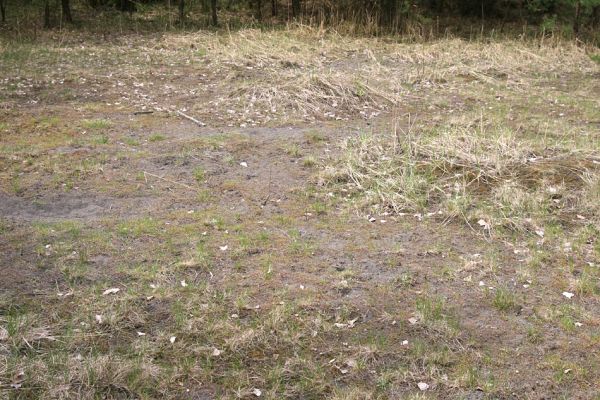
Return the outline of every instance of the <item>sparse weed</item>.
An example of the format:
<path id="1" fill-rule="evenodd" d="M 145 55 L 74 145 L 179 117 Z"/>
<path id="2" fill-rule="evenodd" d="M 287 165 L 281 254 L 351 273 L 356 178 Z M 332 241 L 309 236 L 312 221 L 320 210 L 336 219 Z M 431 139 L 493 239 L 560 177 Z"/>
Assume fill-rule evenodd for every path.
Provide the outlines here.
<path id="1" fill-rule="evenodd" d="M 419 297 L 416 302 L 416 308 L 419 314 L 424 321 L 439 321 L 445 317 L 444 306 L 445 303 L 443 299 L 438 297 L 437 298 L 427 297 Z"/>
<path id="2" fill-rule="evenodd" d="M 307 142 L 311 144 L 316 144 L 325 141 L 325 136 L 320 132 L 311 130 L 304 135 Z"/>
<path id="3" fill-rule="evenodd" d="M 533 325 L 528 328 L 527 333 L 527 339 L 530 343 L 535 344 L 541 343 L 543 340 L 543 331 L 538 327 L 534 325 Z"/>
<path id="4" fill-rule="evenodd" d="M 575 330 L 580 317 L 579 312 L 575 307 L 568 305 L 563 305 L 555 308 L 553 315 L 555 320 L 562 329 L 567 332 L 572 332 Z"/>
<path id="5" fill-rule="evenodd" d="M 415 280 L 413 276 L 410 272 L 403 272 L 394 280 L 397 286 L 406 288 L 411 286 L 414 284 Z"/>
<path id="6" fill-rule="evenodd" d="M 206 177 L 206 172 L 204 168 L 202 167 L 196 167 L 193 171 L 193 175 L 195 180 L 199 183 L 203 183 L 205 181 Z"/>
<path id="7" fill-rule="evenodd" d="M 122 139 L 125 144 L 136 147 L 140 145 L 140 142 L 134 138 L 129 137 L 125 137 Z"/>
<path id="8" fill-rule="evenodd" d="M 494 292 L 493 299 L 492 303 L 494 307 L 500 311 L 506 312 L 513 311 L 518 307 L 518 304 L 514 292 L 504 287 L 498 287 Z"/>
<path id="9" fill-rule="evenodd" d="M 578 294 L 582 296 L 591 295 L 598 295 L 600 292 L 600 273 L 597 267 L 585 266 L 583 270 L 580 274 L 575 283 L 576 289 Z"/>
<path id="10" fill-rule="evenodd" d="M 81 125 L 86 129 L 95 130 L 101 130 L 106 129 L 111 127 L 112 125 L 111 121 L 110 121 L 106 119 L 86 119 L 81 121 Z"/>
<path id="11" fill-rule="evenodd" d="M 163 141 L 167 138 L 164 135 L 157 133 L 150 135 L 148 139 L 151 142 L 156 142 Z"/>
<path id="12" fill-rule="evenodd" d="M 272 260 L 271 255 L 266 255 L 261 262 L 261 266 L 263 273 L 264 279 L 267 280 L 271 279 L 273 275 L 274 271 L 273 261 Z"/>
<path id="13" fill-rule="evenodd" d="M 310 168 L 314 167 L 317 163 L 317 159 L 314 156 L 310 155 L 309 156 L 305 156 L 302 161 L 302 165 L 305 167 Z"/>
<path id="14" fill-rule="evenodd" d="M 104 145 L 109 143 L 109 137 L 105 135 L 98 135 L 93 138 L 93 142 L 96 144 L 100 145 Z"/>
<path id="15" fill-rule="evenodd" d="M 291 241 L 290 245 L 290 249 L 293 254 L 300 255 L 304 255 L 309 254 L 313 251 L 313 246 L 311 242 L 303 237 L 300 231 L 293 229 L 288 231 L 289 236 Z"/>
<path id="16" fill-rule="evenodd" d="M 207 189 L 202 189 L 204 190 L 199 190 L 196 198 L 199 203 L 204 204 L 210 203 L 213 198 L 213 194 Z"/>
<path id="17" fill-rule="evenodd" d="M 311 206 L 311 209 L 315 214 L 320 215 L 324 215 L 326 214 L 328 210 L 328 206 L 325 202 L 317 200 L 318 201 L 313 202 Z"/>
<path id="18" fill-rule="evenodd" d="M 302 152 L 300 146 L 297 144 L 290 144 L 285 147 L 285 152 L 290 156 L 296 158 L 298 158 L 302 156 Z"/>
<path id="19" fill-rule="evenodd" d="M 11 179 L 10 181 L 11 189 L 14 194 L 19 195 L 24 192 L 24 188 L 21 184 L 21 180 L 18 175 L 14 175 Z"/>
<path id="20" fill-rule="evenodd" d="M 149 236 L 153 236 L 157 235 L 160 231 L 160 227 L 159 222 L 152 218 L 148 217 L 143 217 L 145 218 L 134 219 L 122 222 L 118 224 L 117 229 L 118 234 L 124 236 L 136 237 Z"/>

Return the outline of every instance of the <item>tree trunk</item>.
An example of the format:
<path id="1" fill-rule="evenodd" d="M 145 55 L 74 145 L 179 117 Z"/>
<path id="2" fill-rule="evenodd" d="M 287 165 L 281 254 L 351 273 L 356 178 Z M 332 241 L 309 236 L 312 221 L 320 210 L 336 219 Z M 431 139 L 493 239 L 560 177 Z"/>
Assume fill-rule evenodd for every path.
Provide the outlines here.
<path id="1" fill-rule="evenodd" d="M 397 0 L 381 0 L 381 4 L 380 11 L 381 12 L 379 22 L 380 22 L 380 26 L 389 27 L 393 26 L 395 23 L 397 15 Z"/>
<path id="2" fill-rule="evenodd" d="M 292 0 L 292 16 L 295 18 L 299 17 L 301 12 L 301 5 L 300 0 Z"/>
<path id="3" fill-rule="evenodd" d="M 117 7 L 120 11 L 124 12 L 126 11 L 130 13 L 136 11 L 136 5 L 130 0 L 117 0 Z"/>
<path id="4" fill-rule="evenodd" d="M 262 0 L 255 0 L 256 6 L 256 17 L 257 21 L 261 22 L 262 20 Z"/>
<path id="5" fill-rule="evenodd" d="M 43 17 L 44 19 L 44 27 L 45 29 L 49 29 L 51 27 L 50 14 L 50 7 L 49 0 L 45 0 L 44 13 Z"/>
<path id="6" fill-rule="evenodd" d="M 578 0 L 576 4 L 575 15 L 574 21 L 573 24 L 573 30 L 575 35 L 577 36 L 579 32 L 580 28 L 580 22 L 581 6 L 581 2 L 582 1 Z"/>
<path id="7" fill-rule="evenodd" d="M 61 0 L 62 12 L 62 19 L 68 23 L 73 23 L 73 19 L 72 17 L 70 4 L 70 0 Z"/>
<path id="8" fill-rule="evenodd" d="M 212 25 L 214 26 L 218 26 L 217 6 L 217 0 L 211 0 L 211 5 L 212 21 Z"/>
<path id="9" fill-rule="evenodd" d="M 1 22 L 4 23 L 6 22 L 6 13 L 5 4 L 5 0 L 0 0 L 0 6 Z"/>
<path id="10" fill-rule="evenodd" d="M 179 0 L 179 22 L 183 24 L 185 16 L 185 0 Z"/>
<path id="11" fill-rule="evenodd" d="M 278 14 L 278 5 L 277 0 L 272 0 L 271 5 L 271 11 L 272 17 L 276 17 Z"/>
<path id="12" fill-rule="evenodd" d="M 592 26 L 596 27 L 600 27 L 600 5 L 597 5 L 593 7 L 592 12 Z"/>

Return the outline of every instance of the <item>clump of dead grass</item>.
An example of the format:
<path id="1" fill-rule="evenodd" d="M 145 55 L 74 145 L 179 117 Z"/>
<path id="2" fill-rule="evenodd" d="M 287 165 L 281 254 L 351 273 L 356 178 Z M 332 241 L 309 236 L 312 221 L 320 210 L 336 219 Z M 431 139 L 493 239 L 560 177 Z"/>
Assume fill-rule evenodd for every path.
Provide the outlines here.
<path id="1" fill-rule="evenodd" d="M 523 41 L 469 42 L 458 39 L 447 39 L 418 44 L 409 44 L 369 38 L 343 37 L 332 32 L 304 27 L 286 31 L 269 32 L 249 29 L 231 33 L 227 36 L 203 33 L 188 35 L 167 35 L 159 45 L 161 49 L 194 47 L 206 49 L 206 57 L 222 79 L 218 95 L 211 98 L 212 105 L 226 109 L 231 117 L 236 116 L 249 123 L 290 118 L 310 120 L 364 118 L 371 118 L 401 103 L 416 92 L 442 89 L 466 82 L 470 85 L 482 84 L 504 86 L 519 92 L 524 92 L 542 81 L 542 77 L 570 70 L 585 73 L 594 71 L 596 67 L 581 48 L 571 44 L 542 44 Z"/>
<path id="2" fill-rule="evenodd" d="M 444 220 L 463 219 L 470 225 L 481 226 L 489 232 L 494 226 L 533 232 L 539 231 L 548 220 L 555 219 L 568 221 L 580 214 L 579 218 L 596 219 L 599 214 L 598 189 L 600 173 L 593 149 L 582 149 L 574 147 L 560 147 L 548 148 L 518 137 L 514 131 L 501 126 L 486 127 L 482 124 L 478 126 L 446 126 L 428 131 L 399 130 L 392 134 L 371 132 L 347 139 L 342 145 L 342 154 L 339 160 L 326 166 L 319 174 L 319 184 L 340 189 L 341 193 L 367 212 L 418 213 L 443 216 Z"/>

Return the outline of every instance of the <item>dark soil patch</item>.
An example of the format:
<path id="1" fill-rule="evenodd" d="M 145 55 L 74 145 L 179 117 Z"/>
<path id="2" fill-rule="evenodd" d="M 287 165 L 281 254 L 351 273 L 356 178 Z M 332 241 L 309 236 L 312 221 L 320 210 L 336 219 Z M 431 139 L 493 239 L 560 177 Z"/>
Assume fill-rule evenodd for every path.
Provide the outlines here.
<path id="1" fill-rule="evenodd" d="M 36 198 L 25 198 L 0 192 L 0 216 L 6 219 L 29 221 L 84 220 L 95 220 L 112 217 L 128 217 L 143 214 L 145 210 L 153 207 L 161 200 L 143 197 L 137 198 L 112 198 L 91 193 L 83 193 L 76 190 L 59 194 L 50 194 Z"/>

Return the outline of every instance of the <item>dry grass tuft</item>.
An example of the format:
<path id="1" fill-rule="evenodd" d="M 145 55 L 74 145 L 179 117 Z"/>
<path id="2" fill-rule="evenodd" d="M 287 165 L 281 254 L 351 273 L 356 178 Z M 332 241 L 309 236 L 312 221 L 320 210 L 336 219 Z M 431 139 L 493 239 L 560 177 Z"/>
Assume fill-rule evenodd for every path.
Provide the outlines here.
<path id="1" fill-rule="evenodd" d="M 321 185 L 335 186 L 341 184 L 346 196 L 353 198 L 360 207 L 371 212 L 388 212 L 401 213 L 414 212 L 441 215 L 447 220 L 461 218 L 471 225 L 482 225 L 488 230 L 495 226 L 534 232 L 551 218 L 570 219 L 574 213 L 581 213 L 593 218 L 598 216 L 598 180 L 600 176 L 596 153 L 591 149 L 581 149 L 573 147 L 535 148 L 535 144 L 518 138 L 514 132 L 506 128 L 481 129 L 470 126 L 448 126 L 429 131 L 398 131 L 393 135 L 370 133 L 347 139 L 342 146 L 342 157 L 337 163 L 325 167 L 319 176 Z"/>

